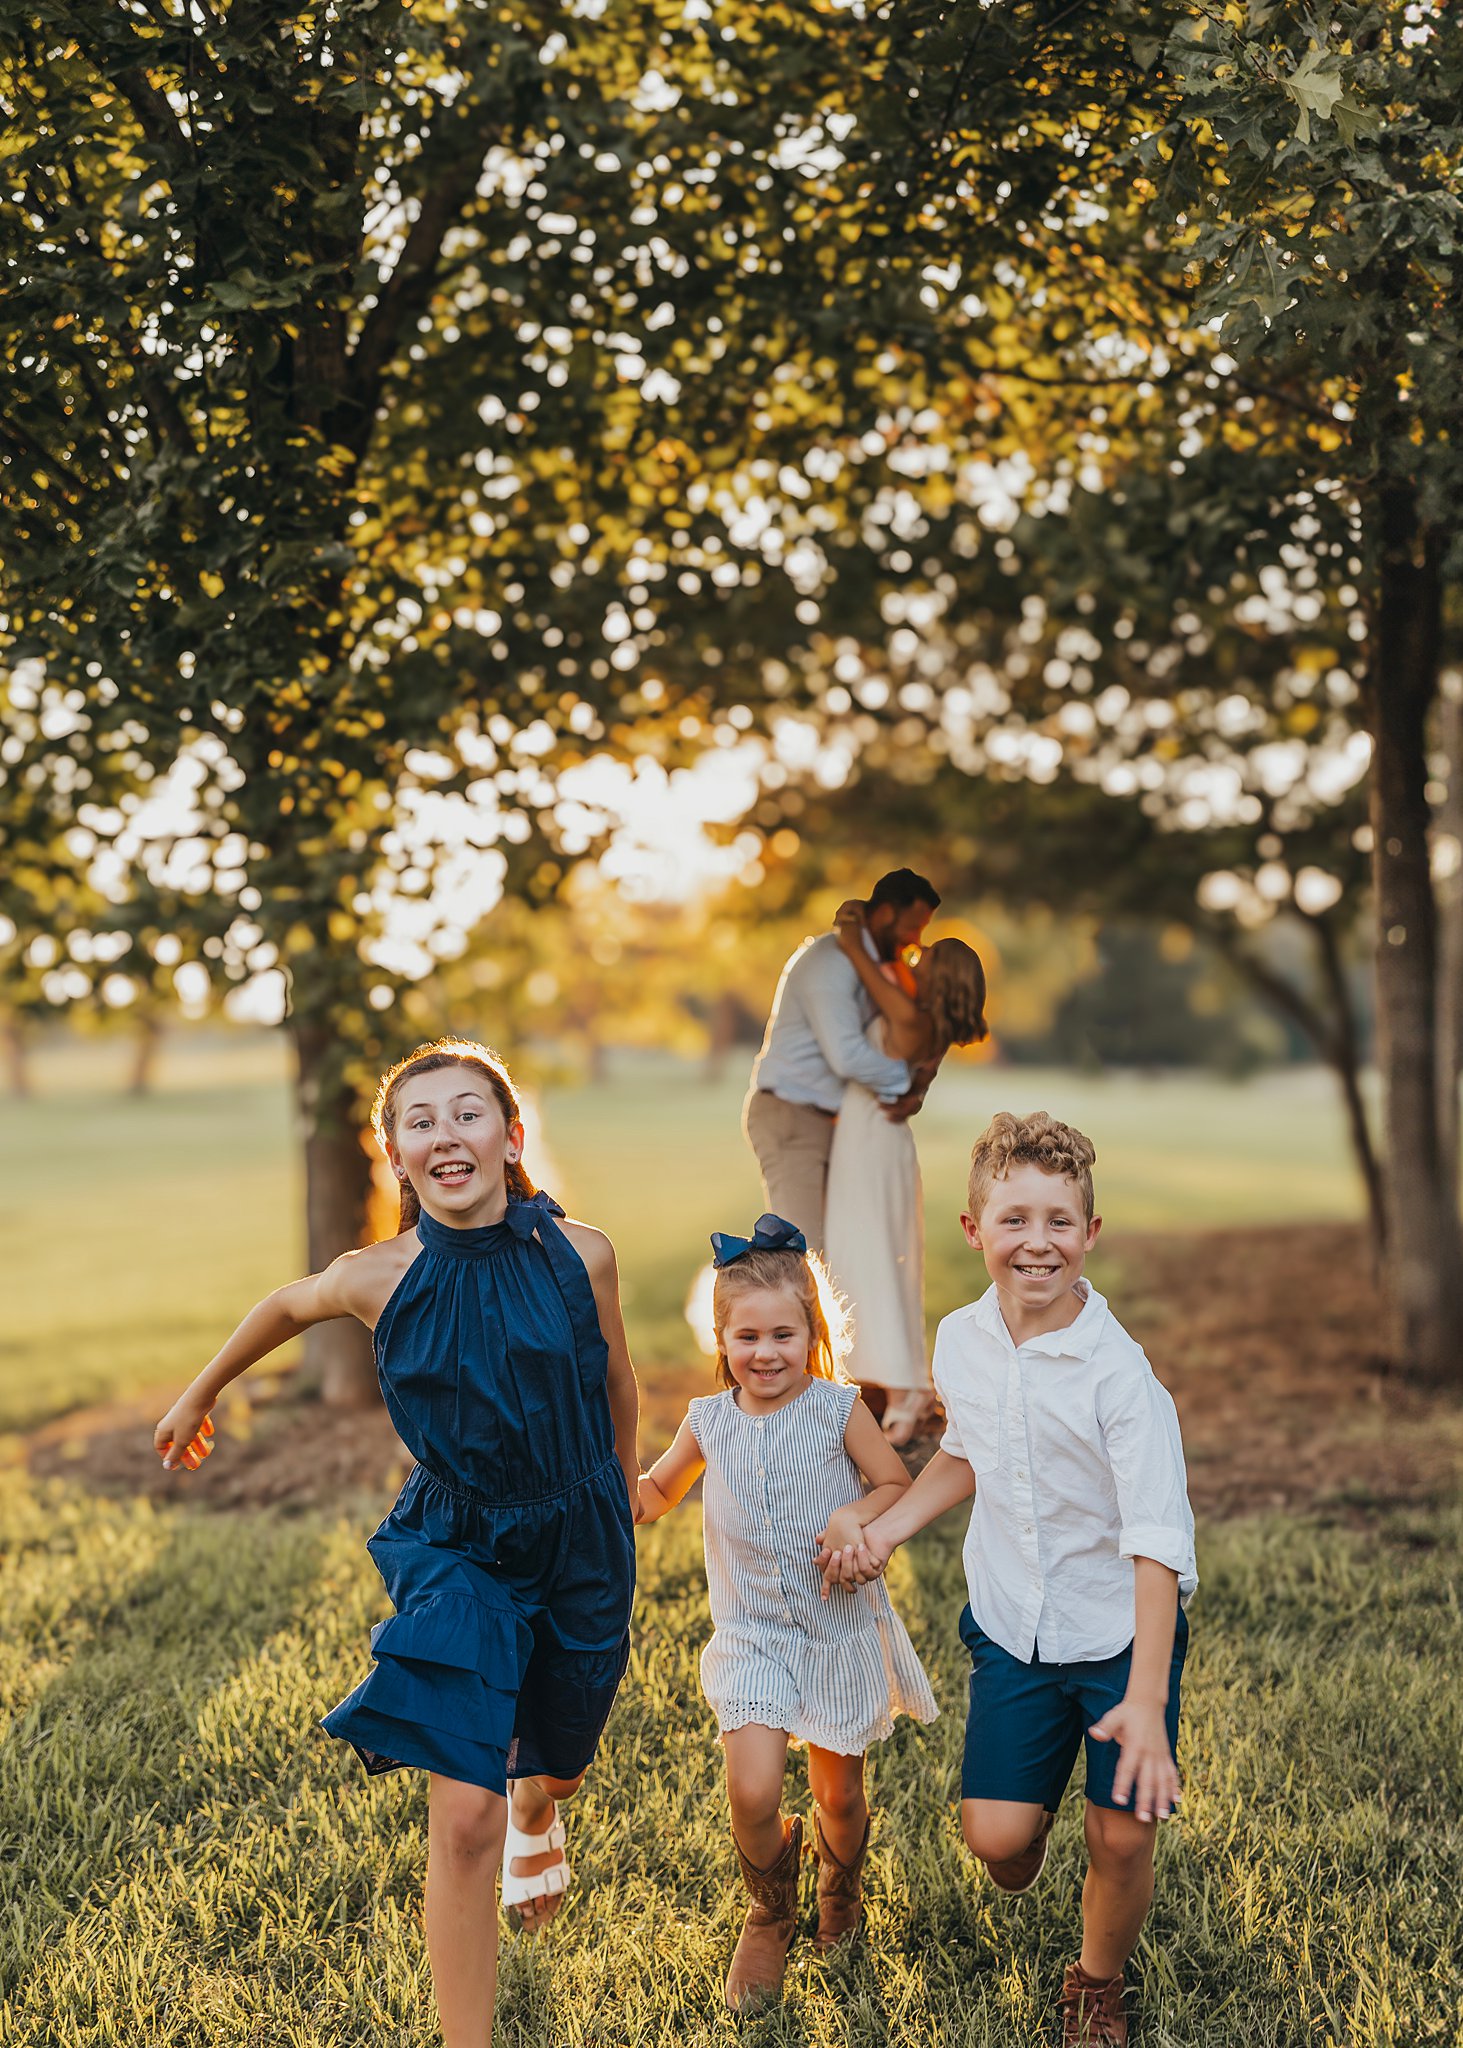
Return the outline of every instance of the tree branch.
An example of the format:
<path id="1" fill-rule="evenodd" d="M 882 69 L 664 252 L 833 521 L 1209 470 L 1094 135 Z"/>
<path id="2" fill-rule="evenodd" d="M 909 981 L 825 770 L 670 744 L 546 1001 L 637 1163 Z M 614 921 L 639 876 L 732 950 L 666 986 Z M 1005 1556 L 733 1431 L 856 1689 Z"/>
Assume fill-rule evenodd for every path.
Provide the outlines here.
<path id="1" fill-rule="evenodd" d="M 1245 950 L 1231 927 L 1216 924 L 1210 928 L 1221 954 L 1268 999 L 1299 1026 L 1328 1064 L 1336 1065 L 1339 1050 L 1336 1039 L 1319 1009 L 1284 976 Z"/>
<path id="2" fill-rule="evenodd" d="M 28 455 L 31 460 L 69 487 L 58 493 L 74 505 L 84 503 L 92 488 L 66 461 L 44 448 L 12 413 L 0 421 L 0 430 L 14 447 Z"/>
<path id="3" fill-rule="evenodd" d="M 475 191 L 488 145 L 481 132 L 462 121 L 439 136 L 436 147 L 424 151 L 420 169 L 422 193 L 418 214 L 408 233 L 399 259 L 366 318 L 349 359 L 351 397 L 358 410 L 362 441 L 369 432 L 385 371 L 405 331 L 430 301 L 444 238 Z"/>

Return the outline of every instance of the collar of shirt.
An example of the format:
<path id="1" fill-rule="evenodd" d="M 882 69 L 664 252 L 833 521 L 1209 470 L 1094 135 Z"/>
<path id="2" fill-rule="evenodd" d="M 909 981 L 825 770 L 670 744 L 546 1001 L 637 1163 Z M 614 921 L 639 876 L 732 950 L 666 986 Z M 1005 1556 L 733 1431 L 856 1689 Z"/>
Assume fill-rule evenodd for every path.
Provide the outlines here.
<path id="1" fill-rule="evenodd" d="M 1083 1305 L 1077 1317 L 1068 1326 L 1031 1337 L 1018 1347 L 1002 1315 L 997 1287 L 993 1282 L 971 1307 L 970 1313 L 977 1326 L 1008 1350 L 1019 1350 L 1027 1355 L 1062 1357 L 1085 1362 L 1090 1360 L 1102 1335 L 1108 1316 L 1108 1306 L 1104 1297 L 1084 1279 L 1078 1281 L 1077 1288 L 1083 1297 Z"/>

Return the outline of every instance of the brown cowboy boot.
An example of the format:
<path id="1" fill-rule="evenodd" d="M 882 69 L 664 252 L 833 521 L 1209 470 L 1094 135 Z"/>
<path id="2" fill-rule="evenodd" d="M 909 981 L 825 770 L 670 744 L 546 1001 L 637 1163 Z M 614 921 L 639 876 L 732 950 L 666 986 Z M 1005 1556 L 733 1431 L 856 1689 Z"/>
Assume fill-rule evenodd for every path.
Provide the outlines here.
<path id="1" fill-rule="evenodd" d="M 1060 2003 L 1063 2022 L 1063 2048 L 1126 2048 L 1129 2036 L 1124 2004 L 1124 1980 L 1122 1971 L 1108 1981 L 1089 1978 L 1078 1963 L 1066 1967 Z"/>
<path id="2" fill-rule="evenodd" d="M 814 1823 L 818 1865 L 817 1895 L 818 1921 L 813 1947 L 825 1956 L 844 1944 L 851 1944 L 861 1930 L 863 1919 L 861 1879 L 869 1841 L 869 1824 L 867 1820 L 860 1844 L 852 1860 L 844 1865 L 831 1851 L 821 1826 L 821 1820 L 815 1809 Z"/>
<path id="3" fill-rule="evenodd" d="M 734 1839 L 743 1878 L 751 1899 L 725 1987 L 725 2004 L 734 2013 L 748 2012 L 776 2001 L 781 1995 L 787 1956 L 796 1931 L 799 1871 L 802 1848 L 802 1824 L 800 1816 L 784 1822 L 784 1848 L 773 1864 L 763 1869 L 751 1864 Z"/>

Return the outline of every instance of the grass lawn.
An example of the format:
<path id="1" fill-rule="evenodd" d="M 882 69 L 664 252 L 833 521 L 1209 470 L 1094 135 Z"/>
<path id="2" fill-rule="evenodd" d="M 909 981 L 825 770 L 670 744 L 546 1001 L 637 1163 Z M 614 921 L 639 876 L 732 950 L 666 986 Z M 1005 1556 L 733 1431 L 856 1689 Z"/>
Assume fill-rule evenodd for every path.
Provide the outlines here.
<path id="1" fill-rule="evenodd" d="M 413 1773 L 371 1782 L 313 1724 L 364 1670 L 367 1628 L 385 1602 L 361 1545 L 379 1502 L 337 1520 L 208 1517 L 89 1499 L 16 1479 L 0 1498 L 5 1634 L 0 1640 L 0 2040 L 28 2048 L 427 2048 L 434 2037 L 418 1906 L 426 1843 L 423 1784 Z M 1463 1660 L 1455 1565 L 1463 1513 L 1439 1509 L 1393 1518 L 1364 1534 L 1287 1522 L 1235 1524 L 1207 1534 L 1186 1694 L 1185 1803 L 1161 1839 L 1158 1900 L 1133 1969 L 1143 2048 L 1420 2048 L 1463 2038 L 1463 1692 L 1447 1678 Z M 549 1939 L 507 1951 L 498 2048 L 613 2048 L 748 2041 L 758 2048 L 1019 2048 L 1046 2039 L 1056 1986 L 1079 1937 L 1080 1797 L 1069 1794 L 1042 1886 L 1024 1901 L 1004 1902 L 977 1883 L 957 1840 L 955 1798 L 962 1717 L 957 1531 L 933 1531 L 897 1560 L 891 1584 L 947 1711 L 932 1731 L 904 1727 L 876 1756 L 869 1943 L 845 1966 L 811 1965 L 802 1944 L 783 2011 L 736 2031 L 718 2008 L 738 1916 L 717 1747 L 695 1674 L 708 1626 L 694 1508 L 642 1536 L 642 1596 L 635 1652 L 601 1758 L 572 1814 L 571 1849 L 582 1882 Z M 798 1768 L 788 1792 L 809 1810 Z"/>
<path id="2" fill-rule="evenodd" d="M 303 1269 L 302 1186 L 292 1135 L 282 1039 L 219 1040 L 178 1036 L 165 1052 L 157 1093 L 139 1102 L 117 1092 L 126 1048 L 105 1043 L 58 1047 L 39 1058 L 34 1099 L 0 1102 L 0 1153 L 16 1164 L 0 1184 L 0 1216 L 11 1275 L 0 1342 L 0 1429 L 21 1429 L 78 1405 L 189 1379 L 253 1300 Z M 1098 1145 L 1098 1185 L 1108 1233 L 1092 1271 L 1105 1287 L 1127 1231 L 1358 1216 L 1361 1207 L 1332 1090 L 1324 1074 L 1292 1069 L 1240 1085 L 1205 1076 L 1092 1078 L 991 1066 L 955 1065 L 942 1076 L 916 1126 L 926 1181 L 930 1323 L 985 1283 L 958 1230 L 970 1142 L 995 1108 L 1045 1106 L 1082 1126 Z M 714 1227 L 747 1228 L 763 1204 L 755 1166 L 738 1130 L 744 1073 L 713 1084 L 676 1061 L 627 1057 L 601 1086 L 546 1089 L 535 1105 L 530 1165 L 573 1211 L 607 1228 L 618 1244 L 631 1346 L 647 1362 L 684 1359 L 691 1349 L 681 1309 Z"/>

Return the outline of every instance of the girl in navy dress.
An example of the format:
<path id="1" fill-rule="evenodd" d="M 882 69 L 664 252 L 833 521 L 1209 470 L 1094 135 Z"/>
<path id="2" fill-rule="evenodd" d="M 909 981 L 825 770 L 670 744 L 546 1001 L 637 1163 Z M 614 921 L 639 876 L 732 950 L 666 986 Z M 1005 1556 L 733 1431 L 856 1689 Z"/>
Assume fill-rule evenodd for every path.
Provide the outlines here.
<path id="1" fill-rule="evenodd" d="M 928 1680 L 889 1599 L 845 1600 L 833 1564 L 858 1546 L 863 1525 L 909 1488 L 909 1473 L 842 1370 L 847 1334 L 824 1272 L 795 1226 L 769 1213 L 760 1218 L 750 1239 L 715 1233 L 713 1315 L 722 1392 L 694 1400 L 672 1446 L 640 1480 L 641 1519 L 654 1521 L 678 1504 L 703 1471 L 705 1555 L 714 1634 L 702 1657 L 701 1678 L 723 1740 L 734 1843 L 750 1901 L 724 1994 L 732 2011 L 748 2012 L 779 1997 L 796 1924 L 802 1821 L 780 1811 L 789 1740 L 806 1742 L 819 1872 L 816 1947 L 826 1954 L 856 1936 L 862 1920 L 861 1877 L 870 1832 L 863 1759 L 870 1744 L 891 1734 L 899 1713 L 929 1722 L 937 1713 Z"/>
<path id="2" fill-rule="evenodd" d="M 340 1257 L 321 1273 L 283 1287 L 257 1305 L 156 1428 L 155 1444 L 169 1469 L 196 1469 L 213 1448 L 209 1412 L 224 1387 L 256 1361 L 319 1321 L 351 1313 L 372 1329 L 381 1386 L 393 1424 L 417 1463 L 369 1547 L 396 1611 L 372 1631 L 373 1669 L 323 1725 L 351 1745 L 372 1774 L 410 1765 L 431 1773 L 425 1930 L 445 2048 L 484 2048 L 491 2035 L 498 1955 L 494 1881 L 501 1860 L 503 1905 L 525 1930 L 538 1930 L 556 1913 L 569 1876 L 558 1804 L 577 1789 L 595 1750 L 626 1664 L 634 1575 L 637 1391 L 622 1324 L 613 1247 L 600 1231 L 573 1221 L 530 1181 L 522 1163 L 524 1132 L 507 1070 L 480 1045 L 444 1040 L 411 1053 L 380 1084 L 372 1123 L 402 1187 L 399 1235 Z"/>

